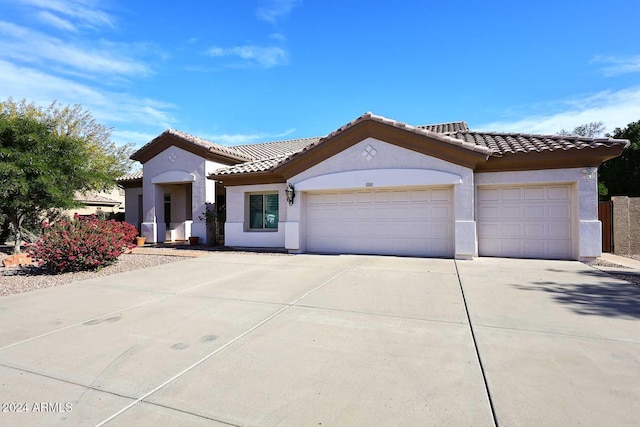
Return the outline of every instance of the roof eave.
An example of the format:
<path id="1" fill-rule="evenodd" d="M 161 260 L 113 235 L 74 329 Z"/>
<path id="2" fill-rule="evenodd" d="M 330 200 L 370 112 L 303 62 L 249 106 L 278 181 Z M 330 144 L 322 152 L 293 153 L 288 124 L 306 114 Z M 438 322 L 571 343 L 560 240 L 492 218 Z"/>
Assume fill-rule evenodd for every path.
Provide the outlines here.
<path id="1" fill-rule="evenodd" d="M 283 175 L 269 171 L 263 171 L 259 172 L 240 173 L 232 174 L 211 174 L 207 177 L 209 179 L 221 182 L 225 186 L 231 186 L 248 185 L 285 183 L 286 179 Z"/>
<path id="2" fill-rule="evenodd" d="M 538 170 L 571 168 L 588 167 L 598 167 L 605 161 L 619 156 L 627 145 L 624 144 L 618 144 L 611 146 L 603 146 L 590 148 L 559 150 L 537 152 L 507 153 L 501 156 L 491 157 L 484 163 L 478 165 L 476 172 L 492 172 L 515 171 Z"/>

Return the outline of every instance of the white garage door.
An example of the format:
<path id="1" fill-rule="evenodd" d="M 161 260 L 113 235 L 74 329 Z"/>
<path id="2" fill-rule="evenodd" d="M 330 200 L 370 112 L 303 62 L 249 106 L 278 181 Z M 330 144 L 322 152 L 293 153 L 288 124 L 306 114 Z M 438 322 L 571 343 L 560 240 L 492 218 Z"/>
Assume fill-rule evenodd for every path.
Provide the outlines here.
<path id="1" fill-rule="evenodd" d="M 496 256 L 530 258 L 564 259 L 572 257 L 572 236 L 571 185 L 549 185 L 547 186 L 534 186 L 487 188 L 478 188 L 478 230 L 479 256 Z"/>
<path id="2" fill-rule="evenodd" d="M 428 256 L 453 256 L 453 231 L 452 192 L 450 188 L 426 188 L 424 189 L 384 189 L 365 191 L 341 191 L 317 193 L 307 193 L 306 198 L 306 249 L 310 252 L 377 254 Z"/>

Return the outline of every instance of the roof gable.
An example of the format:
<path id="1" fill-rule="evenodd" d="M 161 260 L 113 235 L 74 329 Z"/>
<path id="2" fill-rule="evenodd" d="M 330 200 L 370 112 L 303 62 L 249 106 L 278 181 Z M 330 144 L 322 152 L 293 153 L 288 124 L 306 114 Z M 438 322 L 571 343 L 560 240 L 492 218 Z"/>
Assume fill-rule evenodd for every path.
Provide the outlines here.
<path id="1" fill-rule="evenodd" d="M 409 125 L 369 113 L 366 113 L 311 145 L 279 162 L 273 171 L 281 173 L 286 177 L 293 176 L 350 147 L 369 137 L 423 154 L 473 169 L 478 164 L 485 161 L 491 152 L 488 148 L 457 139 L 425 129 Z"/>
<path id="2" fill-rule="evenodd" d="M 236 164 L 252 160 L 251 156 L 243 153 L 232 148 L 223 146 L 183 132 L 172 129 L 168 129 L 135 152 L 130 158 L 141 162 L 145 163 L 157 155 L 171 146 L 175 146 L 189 152 L 207 159 L 217 161 L 224 164 Z"/>

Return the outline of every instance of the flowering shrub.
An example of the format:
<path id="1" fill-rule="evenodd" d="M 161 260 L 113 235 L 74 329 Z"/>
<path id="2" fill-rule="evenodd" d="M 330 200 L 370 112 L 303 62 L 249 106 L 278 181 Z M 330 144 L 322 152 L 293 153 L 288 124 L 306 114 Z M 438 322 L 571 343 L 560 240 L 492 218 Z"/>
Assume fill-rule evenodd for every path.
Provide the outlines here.
<path id="1" fill-rule="evenodd" d="M 136 228 L 131 224 L 109 220 L 101 220 L 94 216 L 82 217 L 75 215 L 73 220 L 63 219 L 52 225 L 44 224 L 43 229 L 43 234 L 38 242 L 26 246 L 30 256 L 55 273 L 73 272 L 99 269 L 115 262 L 120 254 L 126 250 L 134 247 L 133 242 L 137 234 Z"/>

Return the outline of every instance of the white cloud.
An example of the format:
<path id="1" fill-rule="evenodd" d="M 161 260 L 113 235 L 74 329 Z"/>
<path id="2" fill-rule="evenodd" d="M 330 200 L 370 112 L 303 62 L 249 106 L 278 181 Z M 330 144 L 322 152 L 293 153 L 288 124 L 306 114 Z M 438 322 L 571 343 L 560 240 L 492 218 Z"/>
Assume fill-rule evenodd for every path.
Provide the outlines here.
<path id="1" fill-rule="evenodd" d="M 72 32 L 76 32 L 77 28 L 69 21 L 51 13 L 47 11 L 41 11 L 37 13 L 38 19 L 42 22 L 63 30 Z"/>
<path id="2" fill-rule="evenodd" d="M 245 65 L 257 64 L 265 68 L 271 68 L 280 65 L 285 65 L 288 61 L 288 53 L 282 48 L 273 46 L 267 47 L 261 47 L 253 45 L 245 45 L 228 48 L 213 47 L 206 51 L 208 55 L 215 58 L 220 57 L 236 57 L 245 61 Z"/>
<path id="3" fill-rule="evenodd" d="M 476 130 L 546 134 L 554 134 L 563 129 L 573 129 L 577 126 L 590 122 L 601 121 L 606 127 L 606 131 L 610 132 L 617 127 L 623 128 L 630 123 L 640 119 L 640 86 L 617 91 L 603 91 L 588 96 L 562 101 L 558 103 L 549 103 L 549 109 L 555 109 L 553 113 L 528 116 L 513 120 L 496 121 L 471 127 Z"/>
<path id="4" fill-rule="evenodd" d="M 66 17 L 66 20 L 73 20 L 80 26 L 90 28 L 108 27 L 115 28 L 113 17 L 98 7 L 99 3 L 89 0 L 16 0 L 21 4 L 34 7 L 61 15 Z"/>
<path id="5" fill-rule="evenodd" d="M 622 74 L 640 72 L 640 54 L 635 56 L 624 57 L 610 56 L 598 56 L 592 59 L 590 63 L 603 64 L 602 71 L 605 77 L 610 77 Z"/>
<path id="6" fill-rule="evenodd" d="M 150 75 L 150 70 L 145 64 L 124 55 L 117 56 L 111 49 L 77 46 L 57 38 L 46 35 L 6 21 L 0 21 L 0 58 L 25 62 L 46 64 L 49 68 L 52 62 L 71 68 L 70 72 L 81 72 L 88 76 L 97 74 L 103 76 L 112 74 L 123 76 L 136 75 Z M 107 47 L 112 48 L 113 44 Z"/>
<path id="7" fill-rule="evenodd" d="M 202 137 L 206 139 L 222 145 L 231 146 L 248 144 L 272 140 L 285 137 L 296 131 L 293 128 L 277 134 L 262 133 L 242 134 L 204 134 Z"/>
<path id="8" fill-rule="evenodd" d="M 284 42 L 287 40 L 285 35 L 279 32 L 275 33 L 274 33 L 269 36 L 270 38 L 279 42 Z"/>
<path id="9" fill-rule="evenodd" d="M 255 13 L 258 18 L 267 22 L 274 24 L 280 19 L 288 16 L 295 7 L 302 4 L 302 0 L 267 0 L 265 5 L 258 8 Z"/>
<path id="10" fill-rule="evenodd" d="M 125 93 L 104 90 L 86 85 L 76 81 L 52 75 L 36 69 L 20 66 L 0 60 L 0 99 L 5 99 L 10 96 L 17 100 L 24 99 L 42 106 L 48 106 L 54 99 L 65 105 L 80 104 L 92 113 L 96 120 L 103 123 L 128 125 L 133 123 L 138 127 L 149 127 L 160 130 L 171 127 L 176 121 L 171 112 L 176 107 L 171 104 L 152 99 L 136 97 Z"/>

